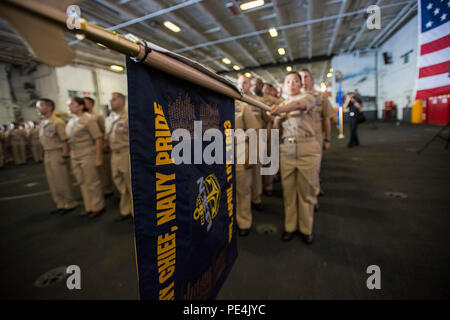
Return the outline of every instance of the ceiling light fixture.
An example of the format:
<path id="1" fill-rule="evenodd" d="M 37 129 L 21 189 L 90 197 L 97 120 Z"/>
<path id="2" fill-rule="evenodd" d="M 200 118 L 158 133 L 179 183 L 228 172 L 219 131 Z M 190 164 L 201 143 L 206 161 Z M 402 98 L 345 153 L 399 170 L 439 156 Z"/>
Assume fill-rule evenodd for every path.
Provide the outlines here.
<path id="1" fill-rule="evenodd" d="M 173 31 L 174 32 L 179 32 L 181 30 L 180 27 L 179 27 L 173 23 L 169 21 L 166 21 L 163 23 L 165 27 Z"/>
<path id="2" fill-rule="evenodd" d="M 278 32 L 277 32 L 276 28 L 270 28 L 269 31 L 270 36 L 272 37 L 276 37 L 278 36 Z"/>
<path id="3" fill-rule="evenodd" d="M 110 65 L 110 69 L 116 72 L 122 72 L 124 69 L 124 67 L 116 65 Z"/>
<path id="4" fill-rule="evenodd" d="M 249 78 L 253 75 L 252 74 L 248 72 L 244 74 L 246 75 L 245 76 Z"/>
<path id="5" fill-rule="evenodd" d="M 227 58 L 223 58 L 222 61 L 222 62 L 226 64 L 230 64 L 231 62 L 232 61 Z"/>
<path id="6" fill-rule="evenodd" d="M 286 53 L 284 48 L 279 48 L 278 51 L 279 55 L 284 55 Z"/>
<path id="7" fill-rule="evenodd" d="M 287 72 L 291 72 L 292 70 L 292 66 L 287 66 L 286 69 Z"/>
<path id="8" fill-rule="evenodd" d="M 237 71 L 240 70 L 240 67 L 236 65 L 235 66 L 234 64 L 233 69 Z"/>
<path id="9" fill-rule="evenodd" d="M 254 0 L 256 1 L 251 1 L 244 3 L 240 5 L 240 9 L 243 11 L 255 8 L 264 5 L 264 0 Z"/>

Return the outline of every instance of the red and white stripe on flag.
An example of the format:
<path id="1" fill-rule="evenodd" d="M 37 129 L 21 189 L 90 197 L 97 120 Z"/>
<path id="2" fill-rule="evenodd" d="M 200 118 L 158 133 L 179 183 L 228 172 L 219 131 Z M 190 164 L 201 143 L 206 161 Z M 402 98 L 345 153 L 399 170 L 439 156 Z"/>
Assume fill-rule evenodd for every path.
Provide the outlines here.
<path id="1" fill-rule="evenodd" d="M 417 85 L 416 99 L 425 99 L 429 97 L 446 94 L 450 93 L 450 23 L 449 18 L 450 4 L 450 0 L 441 1 L 439 0 L 420 0 L 419 32 L 419 42 L 420 50 L 418 60 L 419 75 Z"/>

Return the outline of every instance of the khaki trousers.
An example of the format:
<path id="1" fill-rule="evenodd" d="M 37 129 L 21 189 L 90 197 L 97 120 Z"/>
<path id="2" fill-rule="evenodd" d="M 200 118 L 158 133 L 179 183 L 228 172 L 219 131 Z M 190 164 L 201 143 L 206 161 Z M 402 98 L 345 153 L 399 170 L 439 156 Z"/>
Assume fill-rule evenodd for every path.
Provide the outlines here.
<path id="1" fill-rule="evenodd" d="M 102 190 L 103 194 L 109 194 L 113 193 L 113 185 L 111 173 L 111 153 L 108 152 L 103 154 L 103 165 L 99 167 L 98 166 L 99 175 L 101 180 Z"/>
<path id="2" fill-rule="evenodd" d="M 251 201 L 256 204 L 262 203 L 261 202 L 261 198 L 263 190 L 263 186 L 261 172 L 261 164 L 255 164 L 250 168 L 252 175 L 251 195 L 252 197 Z"/>
<path id="3" fill-rule="evenodd" d="M 33 160 L 36 162 L 42 161 L 43 159 L 43 152 L 42 145 L 37 141 L 33 141 L 31 144 L 31 149 Z"/>
<path id="4" fill-rule="evenodd" d="M 320 161 L 320 146 L 313 136 L 312 138 L 304 138 L 294 143 L 287 142 L 280 145 L 280 165 L 285 215 L 285 232 L 293 232 L 297 230 L 306 235 L 312 234 L 313 229 L 314 211 L 314 206 L 317 202 L 316 186 L 318 179 L 318 168 Z"/>
<path id="5" fill-rule="evenodd" d="M 98 169 L 95 165 L 95 155 L 85 157 L 81 158 L 76 158 L 72 157 L 71 162 L 72 170 L 75 177 L 80 186 L 82 196 L 85 209 L 85 211 L 90 212 L 94 212 L 99 211 L 105 207 L 100 178 L 98 173 Z"/>
<path id="6" fill-rule="evenodd" d="M 120 214 L 123 216 L 134 215 L 132 208 L 132 190 L 131 186 L 130 163 L 129 152 L 128 148 L 123 148 L 123 149 L 112 151 L 111 160 L 111 166 L 112 178 L 120 194 Z"/>
<path id="7" fill-rule="evenodd" d="M 18 144 L 19 143 L 12 143 L 11 146 L 13 159 L 15 164 L 18 165 L 26 163 L 26 145 L 22 143 Z"/>
<path id="8" fill-rule="evenodd" d="M 252 171 L 252 168 L 246 169 L 244 164 L 236 164 L 236 214 L 237 224 L 240 229 L 250 229 L 252 223 L 251 200 Z"/>
<path id="9" fill-rule="evenodd" d="M 319 194 L 321 190 L 320 181 L 320 174 L 322 161 L 323 155 L 323 137 L 321 133 L 317 133 L 316 131 L 316 137 L 320 147 L 320 159 L 318 167 L 318 172 L 316 186 L 316 195 L 320 195 Z"/>
<path id="10" fill-rule="evenodd" d="M 68 164 L 61 164 L 60 162 L 62 154 L 62 149 L 55 149 L 57 150 L 45 151 L 44 156 L 44 163 L 46 175 L 53 201 L 54 201 L 58 209 L 71 209 L 77 206 L 77 202 L 75 200 L 73 195 L 70 176 L 69 175 Z"/>

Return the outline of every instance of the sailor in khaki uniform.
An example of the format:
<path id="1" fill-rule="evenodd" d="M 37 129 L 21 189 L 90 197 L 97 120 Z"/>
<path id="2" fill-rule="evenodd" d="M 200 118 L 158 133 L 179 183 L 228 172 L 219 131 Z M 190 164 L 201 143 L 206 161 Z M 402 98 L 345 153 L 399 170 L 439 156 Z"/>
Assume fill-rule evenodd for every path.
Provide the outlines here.
<path id="1" fill-rule="evenodd" d="M 261 92 L 262 96 L 256 95 L 256 98 L 263 103 L 269 106 L 282 103 L 285 99 L 276 97 L 278 91 L 270 84 L 264 82 Z M 267 130 L 267 142 L 266 146 L 268 149 L 267 153 L 271 153 L 271 130 L 273 127 L 273 117 L 266 111 L 261 111 L 263 118 L 264 126 Z M 271 196 L 273 191 L 273 183 L 276 177 L 276 174 L 272 175 L 263 175 L 263 189 L 266 195 Z"/>
<path id="2" fill-rule="evenodd" d="M 236 214 L 237 224 L 240 236 L 248 236 L 252 223 L 251 200 L 252 202 L 251 187 L 254 182 L 253 179 L 252 167 L 255 164 L 249 165 L 248 160 L 249 154 L 247 137 L 244 142 L 242 142 L 238 139 L 236 139 L 236 146 L 235 150 L 237 159 L 246 159 L 245 164 L 240 164 L 236 161 L 236 207 L 237 205 Z M 250 129 L 260 130 L 260 125 L 252 111 L 252 107 L 242 101 L 236 100 L 235 103 L 235 130 L 242 129 L 246 131 Z M 250 79 L 243 75 L 238 78 L 238 86 L 240 87 L 244 94 L 248 94 L 250 89 Z M 245 143 L 244 154 L 239 153 L 240 149 L 237 145 L 240 143 Z"/>
<path id="3" fill-rule="evenodd" d="M 4 127 L 0 125 L 0 168 L 4 166 L 5 162 L 4 155 L 4 151 L 5 137 L 5 133 L 3 128 Z"/>
<path id="4" fill-rule="evenodd" d="M 26 152 L 27 136 L 25 131 L 23 127 L 17 123 L 13 123 L 12 127 L 8 137 L 11 148 L 13 159 L 15 164 L 18 165 L 25 164 L 27 160 L 26 157 Z"/>
<path id="5" fill-rule="evenodd" d="M 315 122 L 314 114 L 315 100 L 312 95 L 300 92 L 301 86 L 301 80 L 298 73 L 292 72 L 287 75 L 284 82 L 284 88 L 288 96 L 287 100 L 280 105 L 272 105 L 272 114 L 281 116 L 277 116 L 274 121 L 274 128 L 282 128 L 282 143 L 280 147 L 280 165 L 285 213 L 285 231 L 282 238 L 285 241 L 291 240 L 295 232 L 299 230 L 305 242 L 309 244 L 313 242 L 313 226 L 314 206 L 317 202 L 316 183 L 320 158 L 320 146 L 315 136 Z"/>
<path id="6" fill-rule="evenodd" d="M 30 127 L 28 135 L 28 139 L 33 159 L 35 162 L 39 162 L 43 161 L 43 151 L 42 146 L 40 142 L 39 135 L 39 126 L 37 126 L 34 122 L 30 121 L 29 124 Z"/>
<path id="7" fill-rule="evenodd" d="M 93 218 L 104 212 L 105 208 L 104 198 L 103 197 L 100 178 L 98 172 L 98 167 L 102 165 L 102 160 L 103 136 L 95 119 L 86 112 L 83 111 L 85 107 L 83 99 L 77 97 L 69 98 L 68 104 L 70 111 L 74 116 L 69 121 L 66 127 L 66 133 L 69 139 L 72 170 L 80 186 L 85 209 L 81 216 L 89 215 L 89 218 Z"/>
<path id="8" fill-rule="evenodd" d="M 262 164 L 258 163 L 252 166 L 252 177 L 253 181 L 252 188 L 252 207 L 258 210 L 262 210 L 262 203 L 261 198 L 263 190 L 263 179 L 261 175 L 261 165 Z M 255 106 L 251 106 L 252 112 L 257 120 L 260 128 L 267 129 L 268 126 L 271 119 L 266 113 L 265 111 Z M 255 98 L 259 101 L 265 103 L 267 102 L 264 96 L 262 91 L 264 83 L 260 78 L 256 78 L 251 81 L 252 87 L 251 88 Z M 262 145 L 258 145 L 258 147 L 262 147 L 265 149 L 267 148 L 267 140 L 266 143 Z"/>
<path id="9" fill-rule="evenodd" d="M 326 150 L 330 148 L 331 126 L 331 118 L 333 117 L 334 111 L 330 102 L 327 95 L 323 92 L 318 91 L 314 89 L 314 81 L 310 72 L 308 69 L 302 69 L 299 73 L 302 80 L 302 87 L 301 91 L 308 93 L 313 95 L 315 99 L 315 127 L 316 137 L 321 147 L 321 161 L 323 156 L 323 150 Z M 320 187 L 320 180 L 317 183 L 317 194 L 324 194 Z M 318 168 L 320 175 L 321 162 Z"/>
<path id="10" fill-rule="evenodd" d="M 120 213 L 122 215 L 115 220 L 120 221 L 125 220 L 133 215 L 132 204 L 131 176 L 130 169 L 129 139 L 128 130 L 128 114 L 125 105 L 125 96 L 119 93 L 113 93 L 109 105 L 112 112 L 107 118 L 105 123 L 106 135 L 112 155 L 111 156 L 111 163 L 112 177 L 115 184 L 120 193 Z"/>
<path id="11" fill-rule="evenodd" d="M 103 145 L 103 165 L 99 167 L 99 173 L 102 185 L 102 190 L 104 195 L 108 196 L 113 194 L 113 187 L 111 175 L 111 167 L 110 163 L 111 155 L 108 146 L 108 142 L 104 140 Z M 97 123 L 103 135 L 105 134 L 105 120 L 104 116 L 98 113 L 94 110 L 95 100 L 89 97 L 83 97 L 84 102 L 88 113 L 93 116 Z"/>
<path id="12" fill-rule="evenodd" d="M 7 164 L 11 163 L 13 161 L 11 148 L 9 136 L 14 127 L 13 124 L 8 124 L 10 125 L 4 125 L 4 130 L 5 138 L 3 147 L 4 147 L 3 151 L 4 155 L 4 163 Z"/>
<path id="13" fill-rule="evenodd" d="M 39 140 L 44 150 L 44 163 L 46 175 L 53 200 L 58 208 L 50 213 L 66 213 L 76 208 L 78 205 L 74 198 L 72 190 L 71 181 L 68 168 L 69 152 L 65 130 L 65 125 L 64 121 L 60 119 L 53 114 L 54 108 L 54 101 L 47 99 L 41 99 L 36 102 L 37 111 L 44 117 L 39 126 Z"/>

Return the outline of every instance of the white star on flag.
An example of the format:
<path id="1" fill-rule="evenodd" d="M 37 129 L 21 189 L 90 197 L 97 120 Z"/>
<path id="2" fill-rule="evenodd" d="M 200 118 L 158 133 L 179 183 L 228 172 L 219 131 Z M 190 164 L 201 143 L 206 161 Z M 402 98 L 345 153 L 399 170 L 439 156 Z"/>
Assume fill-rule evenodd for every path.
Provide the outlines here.
<path id="1" fill-rule="evenodd" d="M 432 21 L 429 21 L 426 25 L 427 28 L 431 27 L 433 23 Z"/>
<path id="2" fill-rule="evenodd" d="M 446 19 L 447 15 L 444 13 L 441 17 L 441 21 L 444 21 Z"/>
<path id="3" fill-rule="evenodd" d="M 431 4 L 430 2 L 427 7 L 428 10 L 431 10 L 433 6 L 432 2 Z"/>
<path id="4" fill-rule="evenodd" d="M 434 12 L 434 15 L 437 15 L 440 11 L 439 7 L 438 9 L 437 7 Z"/>

